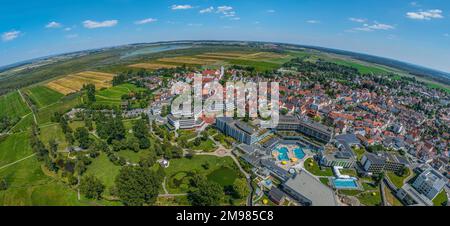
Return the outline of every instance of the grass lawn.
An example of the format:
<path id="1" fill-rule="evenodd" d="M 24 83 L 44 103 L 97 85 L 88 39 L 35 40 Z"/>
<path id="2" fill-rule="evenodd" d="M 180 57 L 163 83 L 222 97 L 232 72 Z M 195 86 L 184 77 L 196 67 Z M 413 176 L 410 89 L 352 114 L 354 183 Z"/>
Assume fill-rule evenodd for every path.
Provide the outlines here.
<path id="1" fill-rule="evenodd" d="M 260 61 L 247 60 L 235 59 L 229 59 L 231 60 L 227 60 L 227 62 L 233 65 L 248 66 L 253 67 L 258 71 L 267 71 L 274 70 L 280 67 L 281 64 L 268 62 Z"/>
<path id="2" fill-rule="evenodd" d="M 321 179 L 320 177 L 320 180 L 324 185 L 329 186 L 329 178 L 322 177 Z"/>
<path id="3" fill-rule="evenodd" d="M 339 190 L 339 193 L 344 195 L 351 196 L 356 196 L 362 193 L 364 191 L 356 190 Z"/>
<path id="4" fill-rule="evenodd" d="M 4 140 L 0 142 L 0 167 L 16 161 L 31 155 L 33 152 L 29 145 L 29 132 L 21 132 L 23 133 L 18 133 L 10 135 Z"/>
<path id="5" fill-rule="evenodd" d="M 339 171 L 344 175 L 348 175 L 353 177 L 357 177 L 357 173 L 355 169 L 343 169 Z"/>
<path id="6" fill-rule="evenodd" d="M 410 169 L 408 169 L 408 173 L 401 177 L 396 174 L 397 173 L 391 172 L 387 172 L 386 174 L 390 180 L 397 188 L 401 188 L 403 185 L 405 181 L 405 179 L 409 177 L 411 173 Z"/>
<path id="7" fill-rule="evenodd" d="M 216 149 L 216 145 L 215 144 L 211 139 L 207 139 L 206 141 L 202 141 L 200 145 L 198 146 L 193 146 L 193 148 L 191 149 L 195 150 L 207 152 L 211 152 L 215 150 Z M 194 142 L 193 140 L 192 142 Z"/>
<path id="8" fill-rule="evenodd" d="M 31 128 L 31 126 L 34 120 L 33 114 L 30 113 L 24 117 L 13 127 L 11 131 L 15 133 L 19 132 L 26 131 Z"/>
<path id="9" fill-rule="evenodd" d="M 168 197 L 158 197 L 155 203 L 155 206 L 188 206 L 190 205 L 188 200 L 187 195 L 186 196 Z"/>
<path id="10" fill-rule="evenodd" d="M 136 153 L 136 152 L 129 150 L 123 150 L 117 153 L 117 154 L 122 157 L 126 159 L 129 162 L 138 164 L 141 158 L 141 157 L 145 157 L 149 155 L 149 150 L 140 150 L 140 151 Z"/>
<path id="11" fill-rule="evenodd" d="M 105 193 L 107 196 L 109 193 L 109 188 L 115 185 L 115 179 L 119 172 L 121 168 L 120 166 L 117 166 L 112 163 L 109 159 L 105 153 L 101 153 L 100 156 L 93 160 L 91 165 L 89 165 L 87 170 L 84 175 L 93 175 L 103 182 L 104 185 L 106 186 Z"/>
<path id="12" fill-rule="evenodd" d="M 221 133 L 220 133 L 213 137 L 214 140 L 221 143 L 224 147 L 229 149 L 232 148 L 232 144 L 236 142 L 234 138 L 227 136 Z"/>
<path id="13" fill-rule="evenodd" d="M 443 204 L 445 204 L 448 200 L 448 199 L 445 189 L 443 191 L 436 196 L 433 200 L 434 207 L 435 206 L 443 206 Z"/>
<path id="14" fill-rule="evenodd" d="M 80 128 L 85 127 L 85 122 L 83 121 L 72 121 L 74 122 L 69 122 L 69 127 L 74 131 L 76 131 L 77 128 Z M 95 125 L 95 123 L 92 124 Z"/>
<path id="15" fill-rule="evenodd" d="M 357 196 L 358 200 L 364 205 L 369 206 L 378 206 L 380 205 L 382 201 L 381 199 L 381 195 L 379 191 L 375 191 L 373 192 L 369 192 L 363 193 Z"/>
<path id="16" fill-rule="evenodd" d="M 184 139 L 189 140 L 194 138 L 198 135 L 197 134 L 195 131 L 191 130 L 180 130 L 178 131 L 179 137 L 180 138 L 186 138 Z"/>
<path id="17" fill-rule="evenodd" d="M 5 191 L 0 191 L 0 205 L 46 205 L 55 206 L 101 205 L 117 205 L 116 202 L 90 200 L 83 198 L 80 200 L 77 199 L 77 193 L 67 185 L 54 178 L 47 175 L 42 171 L 41 164 L 37 160 L 35 156 L 31 157 L 4 168 L 0 169 L 0 178 L 5 178 L 10 187 Z M 29 132 L 23 132 L 10 135 L 4 140 L 0 142 L 0 168 L 16 161 L 20 160 L 33 154 L 28 141 Z M 52 135 L 55 129 L 53 125 L 48 127 L 41 128 L 41 135 L 45 140 L 58 135 Z M 102 172 L 111 172 L 111 169 L 101 169 Z"/>
<path id="18" fill-rule="evenodd" d="M 385 70 L 381 68 L 374 66 L 369 66 L 346 60 L 334 60 L 334 63 L 350 67 L 356 68 L 360 73 L 365 74 L 373 73 L 374 74 L 385 74 L 389 73 Z"/>
<path id="19" fill-rule="evenodd" d="M 304 166 L 305 164 L 305 169 L 311 173 L 316 176 L 333 176 L 333 174 L 332 169 L 328 167 L 324 167 L 324 168 L 322 171 L 319 167 L 318 163 L 316 162 L 311 158 L 310 158 L 306 160 Z"/>
<path id="20" fill-rule="evenodd" d="M 0 117 L 4 116 L 15 117 L 22 117 L 31 112 L 31 111 L 27 105 L 22 99 L 18 91 L 15 91 L 2 96 L 0 96 Z"/>
<path id="21" fill-rule="evenodd" d="M 111 87 L 111 88 L 100 90 L 96 92 L 96 103 L 98 104 L 115 105 L 120 105 L 122 96 L 128 94 L 132 92 L 145 91 L 145 89 L 136 87 L 135 85 L 131 84 L 122 84 L 120 85 Z"/>
<path id="22" fill-rule="evenodd" d="M 55 139 L 58 144 L 58 151 L 63 151 L 67 148 L 68 144 L 66 142 L 64 133 L 63 133 L 60 125 L 58 124 L 51 124 L 51 125 L 40 127 L 41 132 L 40 134 L 41 140 L 44 144 L 48 146 L 48 144 L 51 139 Z"/>
<path id="23" fill-rule="evenodd" d="M 365 153 L 366 152 L 364 148 L 352 148 L 353 152 L 356 154 L 358 162 L 359 161 L 360 161 Z"/>
<path id="24" fill-rule="evenodd" d="M 393 206 L 403 206 L 403 204 L 398 200 L 390 189 L 386 186 L 385 185 L 384 192 L 387 200 L 385 200 Z"/>
<path id="25" fill-rule="evenodd" d="M 362 185 L 365 191 L 370 191 L 379 189 L 378 188 L 378 187 L 371 183 L 363 182 Z"/>
<path id="26" fill-rule="evenodd" d="M 41 108 L 57 102 L 61 99 L 64 95 L 55 91 L 44 86 L 36 86 L 30 88 L 24 91 L 28 94 L 28 95 L 34 102 L 37 106 L 39 108 Z"/>
<path id="27" fill-rule="evenodd" d="M 227 167 L 222 167 L 224 168 L 220 168 L 210 173 L 207 178 L 209 179 L 207 180 L 213 181 L 225 187 L 225 186 L 229 186 L 233 185 L 234 181 L 237 179 L 238 175 L 237 171 L 229 168 Z"/>
<path id="28" fill-rule="evenodd" d="M 229 157 L 221 158 L 213 156 L 198 155 L 190 159 L 184 158 L 171 160 L 170 165 L 165 171 L 167 176 L 166 187 L 171 194 L 176 194 L 188 192 L 190 187 L 189 182 L 194 173 L 206 176 L 209 180 L 228 185 L 233 180 L 241 176 L 233 160 Z M 234 171 L 233 177 L 222 174 L 226 172 L 231 175 L 231 171 Z M 208 167 L 203 167 L 208 164 Z"/>
<path id="29" fill-rule="evenodd" d="M 79 104 L 81 104 L 81 100 L 80 95 L 76 94 L 72 95 L 71 95 L 63 97 L 57 104 L 50 105 L 46 107 L 39 109 L 37 116 L 38 122 L 38 123 L 42 125 L 43 124 L 50 123 L 51 122 L 51 118 L 54 114 L 56 112 L 64 113 L 75 107 Z"/>

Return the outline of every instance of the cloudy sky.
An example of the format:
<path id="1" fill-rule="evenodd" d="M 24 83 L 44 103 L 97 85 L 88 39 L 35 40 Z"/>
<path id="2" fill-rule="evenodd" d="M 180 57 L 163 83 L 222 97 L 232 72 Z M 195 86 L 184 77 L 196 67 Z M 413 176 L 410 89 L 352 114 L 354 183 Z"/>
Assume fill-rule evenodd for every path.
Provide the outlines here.
<path id="1" fill-rule="evenodd" d="M 397 0 L 259 0 L 159 0 L 146 1 L 126 0 L 67 1 L 45 0 L 36 1 L 12 0 L 2 0 L 0 10 L 0 66 L 33 58 L 72 51 L 131 43 L 176 40 L 200 40 L 204 39 L 272 41 L 312 45 L 348 50 L 388 57 L 445 71 L 450 73 L 450 5 L 447 0 L 427 0 L 419 1 Z"/>

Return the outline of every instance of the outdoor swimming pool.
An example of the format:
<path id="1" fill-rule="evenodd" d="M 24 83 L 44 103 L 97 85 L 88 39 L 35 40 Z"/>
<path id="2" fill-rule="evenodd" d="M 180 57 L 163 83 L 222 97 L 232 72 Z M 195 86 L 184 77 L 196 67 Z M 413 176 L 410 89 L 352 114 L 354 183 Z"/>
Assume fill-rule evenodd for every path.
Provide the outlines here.
<path id="1" fill-rule="evenodd" d="M 290 160 L 288 154 L 289 150 L 285 147 L 282 147 L 277 150 L 279 154 L 278 156 L 278 160 L 281 161 L 288 161 Z"/>
<path id="2" fill-rule="evenodd" d="M 278 160 L 281 161 L 291 161 L 291 160 L 295 161 L 303 159 L 305 156 L 306 155 L 302 148 L 298 145 L 285 145 L 279 144 L 274 150 L 275 155 L 276 155 Z M 296 160 L 293 159 L 295 158 Z"/>
<path id="3" fill-rule="evenodd" d="M 333 184 L 336 189 L 357 189 L 358 187 L 358 185 L 355 179 L 332 179 Z"/>
<path id="4" fill-rule="evenodd" d="M 294 149 L 294 151 L 293 151 L 296 158 L 301 159 L 303 159 L 305 157 L 305 153 L 304 152 L 301 148 L 296 148 L 298 149 Z"/>

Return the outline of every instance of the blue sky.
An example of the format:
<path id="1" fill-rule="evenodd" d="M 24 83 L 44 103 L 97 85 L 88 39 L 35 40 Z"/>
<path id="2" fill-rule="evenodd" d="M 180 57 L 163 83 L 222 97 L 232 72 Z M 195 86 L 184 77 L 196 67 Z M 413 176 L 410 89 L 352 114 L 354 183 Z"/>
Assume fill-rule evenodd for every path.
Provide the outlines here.
<path id="1" fill-rule="evenodd" d="M 126 0 L 67 0 L 63 1 L 49 0 L 32 1 L 16 0 L 2 0 L 0 10 L 0 66 L 37 57 L 79 50 L 139 42 L 196 39 L 273 41 L 321 46 L 367 53 L 392 58 L 450 72 L 450 5 L 447 0 L 429 0 L 419 1 L 397 0 L 226 0 L 154 0 L 148 1 Z"/>

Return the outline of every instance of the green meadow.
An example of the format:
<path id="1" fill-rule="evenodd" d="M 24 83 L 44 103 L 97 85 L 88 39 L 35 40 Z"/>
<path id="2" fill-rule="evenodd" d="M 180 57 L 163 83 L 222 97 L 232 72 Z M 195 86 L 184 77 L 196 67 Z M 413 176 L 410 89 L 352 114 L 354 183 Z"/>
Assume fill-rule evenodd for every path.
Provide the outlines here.
<path id="1" fill-rule="evenodd" d="M 31 112 L 31 111 L 27 105 L 23 100 L 18 92 L 19 91 L 15 91 L 2 96 L 0 96 L 0 117 L 4 116 L 15 117 L 22 117 Z"/>
<path id="2" fill-rule="evenodd" d="M 37 106 L 39 108 L 41 108 L 57 102 L 61 99 L 64 95 L 55 91 L 44 86 L 35 86 L 30 88 L 25 90 L 25 91 Z"/>
<path id="3" fill-rule="evenodd" d="M 120 85 L 111 87 L 111 88 L 101 90 L 96 93 L 96 103 L 101 104 L 119 106 L 122 101 L 122 96 L 133 92 L 145 91 L 145 89 L 136 87 L 135 85 L 131 84 L 122 84 Z"/>
<path id="4" fill-rule="evenodd" d="M 75 94 L 73 95 L 65 96 L 59 100 L 56 104 L 49 105 L 43 108 L 39 109 L 37 116 L 38 123 L 41 125 L 46 124 L 51 122 L 51 118 L 54 114 L 56 112 L 64 113 L 82 103 L 81 98 L 79 94 Z"/>
<path id="5" fill-rule="evenodd" d="M 230 157 L 220 158 L 215 156 L 197 155 L 192 158 L 174 159 L 170 161 L 170 166 L 165 170 L 167 178 L 166 183 L 166 187 L 169 192 L 173 194 L 176 194 L 188 192 L 190 187 L 190 180 L 195 173 L 206 176 L 208 180 L 216 182 L 224 186 L 231 186 L 237 177 L 241 176 L 237 167 Z"/>

